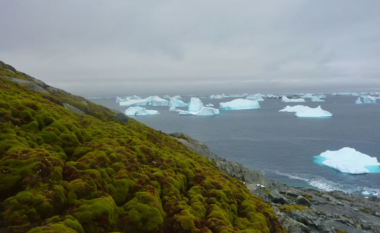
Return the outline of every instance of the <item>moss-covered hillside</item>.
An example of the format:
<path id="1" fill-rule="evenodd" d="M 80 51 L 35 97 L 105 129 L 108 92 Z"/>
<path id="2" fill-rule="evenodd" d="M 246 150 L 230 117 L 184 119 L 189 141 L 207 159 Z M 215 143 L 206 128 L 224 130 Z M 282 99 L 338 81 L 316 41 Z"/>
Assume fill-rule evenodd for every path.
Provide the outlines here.
<path id="1" fill-rule="evenodd" d="M 47 232 L 51 233 L 60 232 L 96 233 L 101 232 L 279 232 L 285 232 L 270 207 L 259 198 L 251 194 L 243 183 L 220 172 L 210 161 L 190 151 L 177 141 L 132 119 L 120 117 L 106 108 L 94 104 L 82 98 L 49 86 L 0 62 L 0 232 L 28 232 L 32 233 Z M 26 80 L 42 87 L 43 91 L 15 82 L 15 79 Z M 86 114 L 76 114 L 64 107 L 67 103 Z"/>

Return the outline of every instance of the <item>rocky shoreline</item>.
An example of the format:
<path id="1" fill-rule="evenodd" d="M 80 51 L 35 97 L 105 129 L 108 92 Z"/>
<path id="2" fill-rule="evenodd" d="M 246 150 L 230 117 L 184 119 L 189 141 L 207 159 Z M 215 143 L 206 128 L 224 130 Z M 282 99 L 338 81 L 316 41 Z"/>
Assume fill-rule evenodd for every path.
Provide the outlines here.
<path id="1" fill-rule="evenodd" d="M 339 232 L 358 233 L 367 232 L 380 233 L 380 199 L 376 197 L 367 198 L 360 195 L 348 194 L 341 191 L 337 191 L 327 192 L 311 189 L 291 187 L 281 183 L 269 180 L 259 171 L 253 171 L 236 162 L 227 161 L 209 150 L 206 144 L 198 141 L 183 133 L 174 133 L 169 135 L 171 136 L 196 153 L 202 155 L 214 163 L 219 170 L 245 183 L 248 189 L 254 194 L 258 196 L 271 205 L 278 218 L 287 231 L 291 233 L 313 232 Z"/>

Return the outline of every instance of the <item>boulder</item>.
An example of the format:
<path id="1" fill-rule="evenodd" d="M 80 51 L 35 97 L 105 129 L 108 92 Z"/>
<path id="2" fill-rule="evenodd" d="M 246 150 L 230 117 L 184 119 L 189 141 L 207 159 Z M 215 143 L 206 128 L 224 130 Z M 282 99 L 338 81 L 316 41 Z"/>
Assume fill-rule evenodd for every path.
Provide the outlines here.
<path id="1" fill-rule="evenodd" d="M 274 190 L 275 191 L 271 191 L 268 196 L 271 201 L 275 203 L 284 204 L 288 204 L 290 203 L 288 199 L 279 193 L 278 191 Z"/>
<path id="2" fill-rule="evenodd" d="M 302 196 L 298 196 L 295 201 L 297 204 L 306 206 L 310 207 L 312 205 L 310 201 L 304 197 Z"/>

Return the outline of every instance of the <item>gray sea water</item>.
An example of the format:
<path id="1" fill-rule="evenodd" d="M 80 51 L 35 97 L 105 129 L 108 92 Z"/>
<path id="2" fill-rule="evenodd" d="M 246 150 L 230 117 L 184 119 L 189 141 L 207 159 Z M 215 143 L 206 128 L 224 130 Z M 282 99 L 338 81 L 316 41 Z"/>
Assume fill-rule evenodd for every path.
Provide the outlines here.
<path id="1" fill-rule="evenodd" d="M 220 115 L 210 117 L 190 116 L 180 116 L 175 112 L 169 112 L 167 107 L 147 107 L 147 109 L 154 109 L 159 111 L 161 115 L 147 116 L 137 116 L 133 118 L 155 129 L 168 133 L 183 132 L 207 144 L 212 151 L 225 159 L 238 162 L 251 169 L 262 171 L 269 178 L 292 186 L 307 187 L 312 187 L 327 191 L 334 190 L 340 190 L 358 194 L 366 191 L 374 195 L 380 195 L 380 173 L 357 175 L 345 174 L 328 167 L 319 165 L 313 162 L 313 157 L 327 150 L 338 150 L 344 147 L 351 147 L 380 161 L 380 104 L 366 105 L 358 105 L 354 103 L 357 97 L 345 96 L 329 96 L 324 103 L 283 103 L 278 99 L 267 99 L 263 102 L 260 102 L 261 108 L 252 110 L 222 110 Z M 334 115 L 330 118 L 300 118 L 294 117 L 294 113 L 283 113 L 277 112 L 287 105 L 293 106 L 298 104 L 314 107 L 320 105 L 325 110 L 329 111 Z M 116 104 L 115 99 L 90 100 L 112 109 L 116 109 L 124 112 L 128 107 L 120 107 Z M 204 104 L 211 103 L 217 108 L 220 102 L 230 101 L 235 98 L 228 98 L 221 100 L 211 100 L 207 98 L 201 98 Z M 189 102 L 189 97 L 182 96 L 185 102 Z"/>

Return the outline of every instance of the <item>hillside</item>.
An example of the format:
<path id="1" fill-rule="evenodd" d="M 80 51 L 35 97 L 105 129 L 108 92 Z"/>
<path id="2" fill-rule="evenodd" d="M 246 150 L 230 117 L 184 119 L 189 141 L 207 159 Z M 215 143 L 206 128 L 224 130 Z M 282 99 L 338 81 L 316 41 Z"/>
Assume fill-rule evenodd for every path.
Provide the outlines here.
<path id="1" fill-rule="evenodd" d="M 130 118 L 84 99 L 48 85 L 0 61 L 0 201 L 1 205 L 0 232 L 81 232 L 203 232 L 285 232 L 278 220 L 271 207 L 260 198 L 251 194 L 244 183 L 219 171 L 214 163 L 188 149 L 180 142 L 161 132 L 152 129 Z"/>

